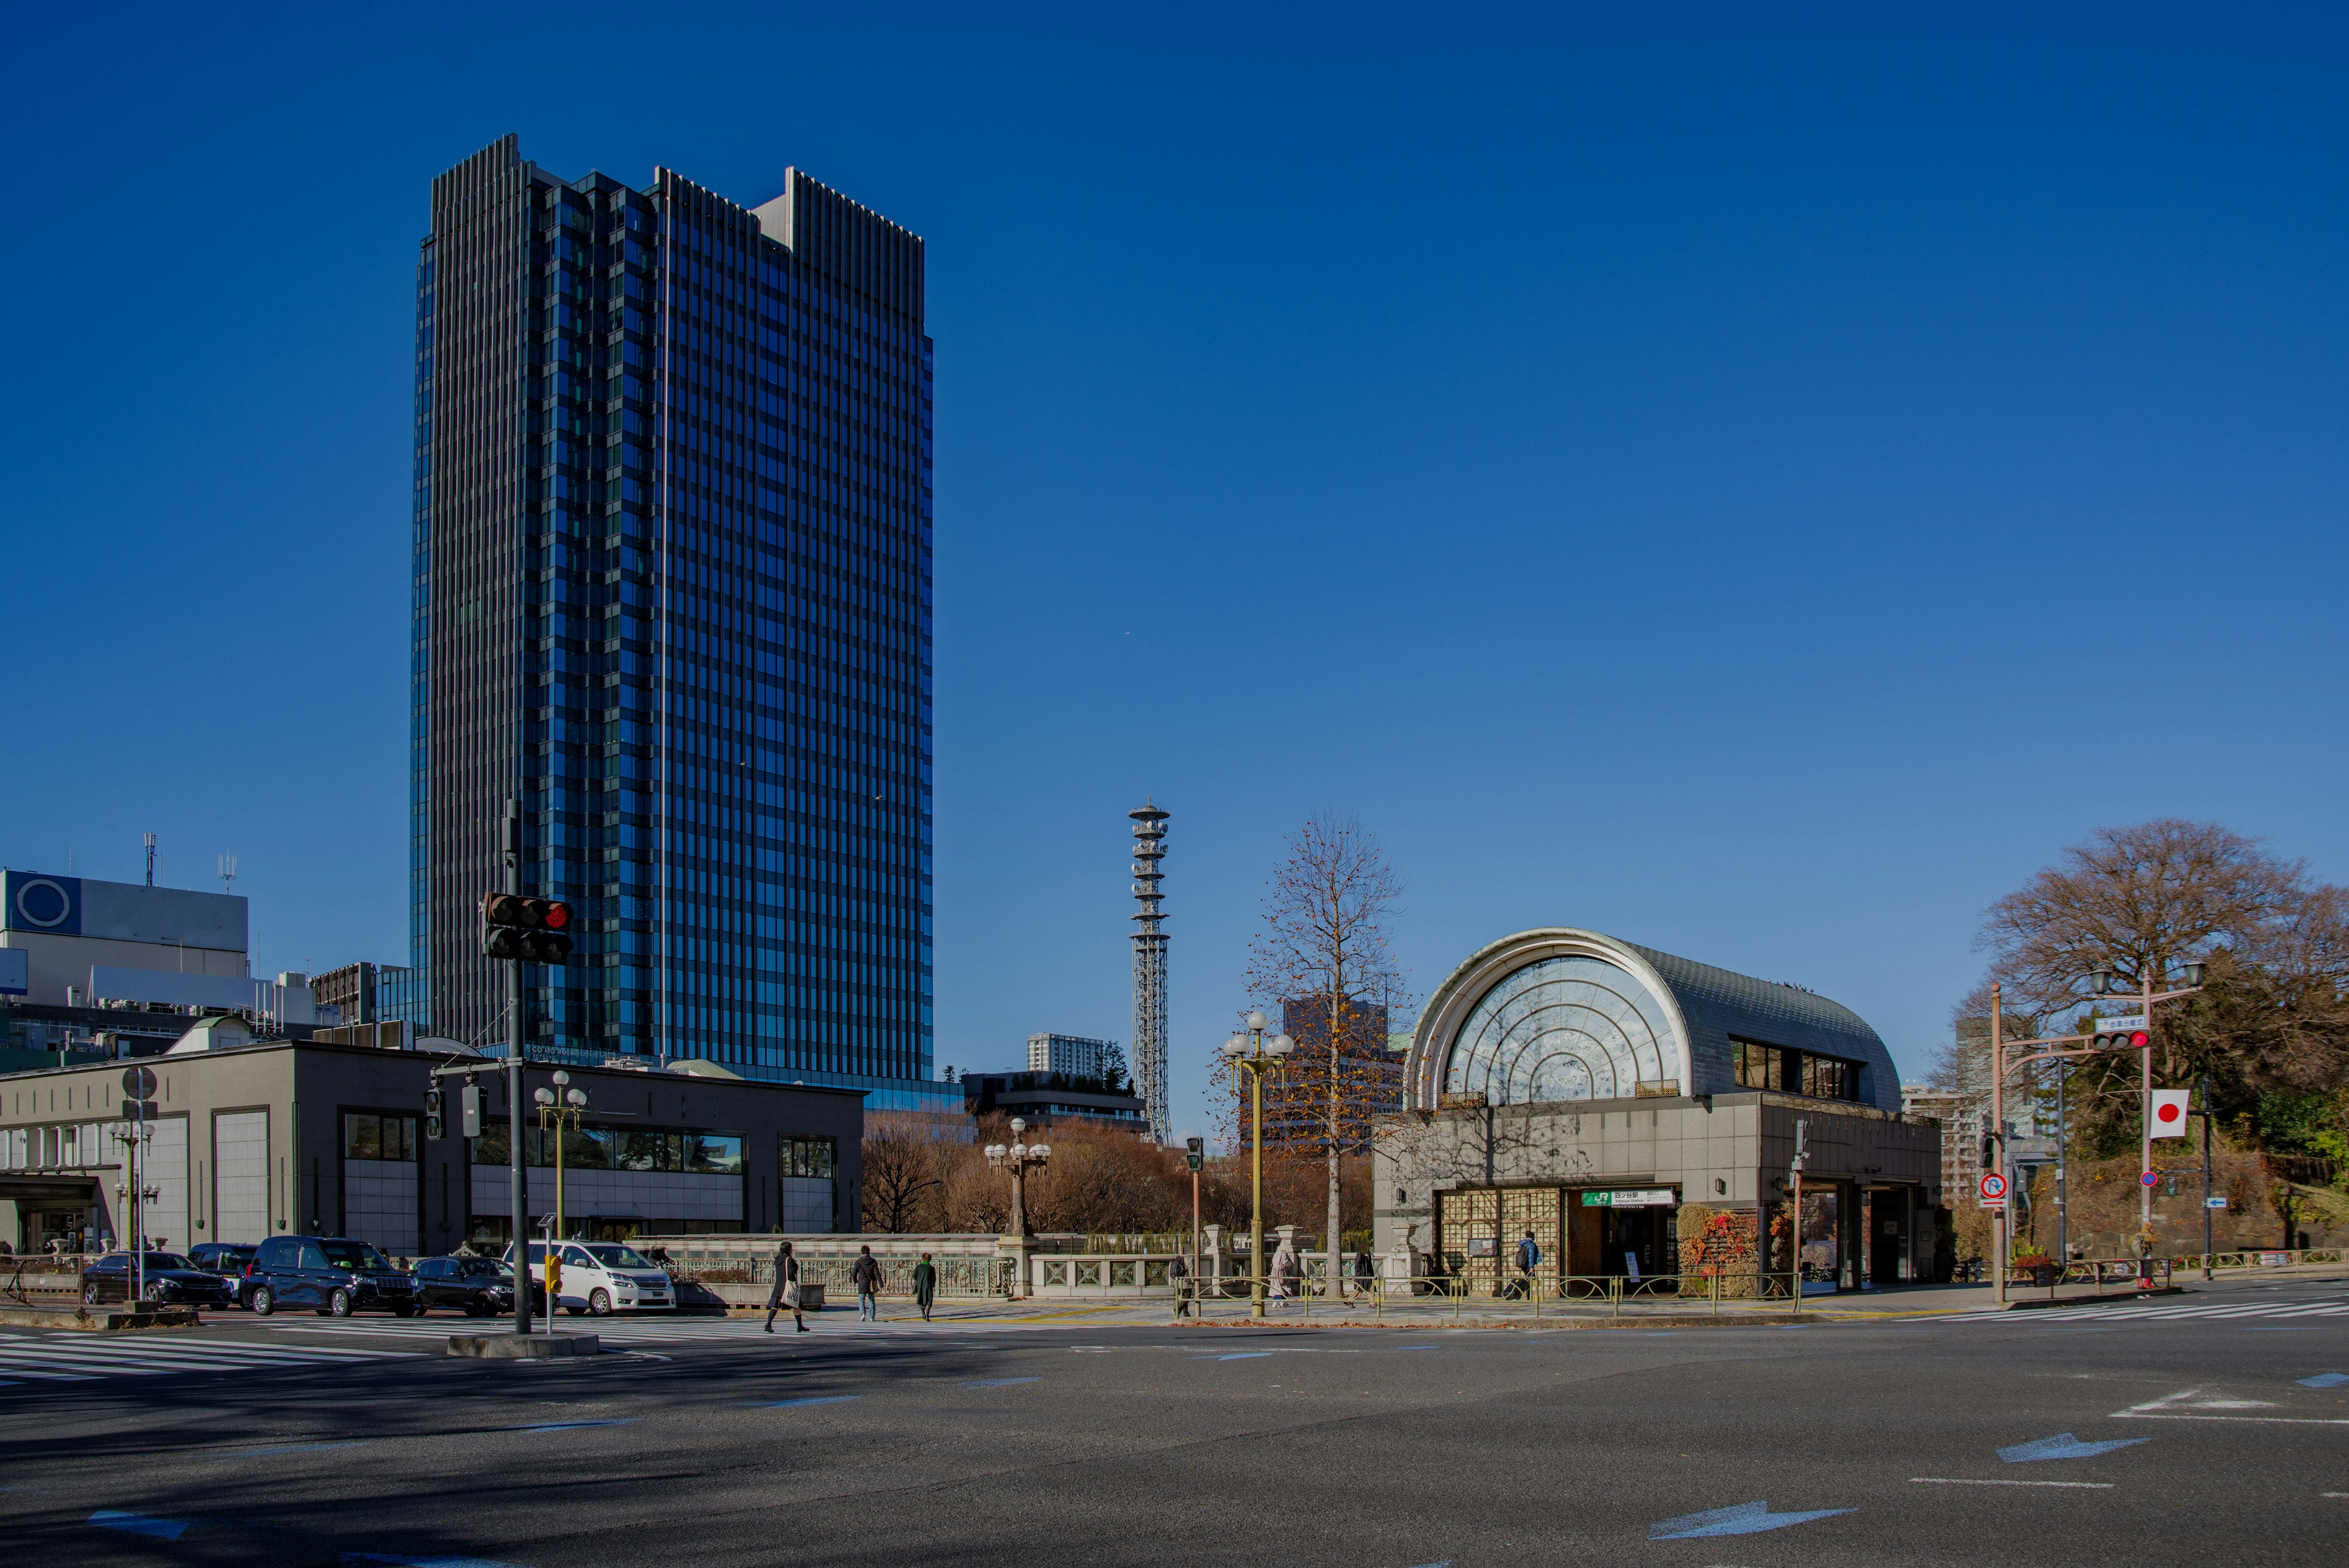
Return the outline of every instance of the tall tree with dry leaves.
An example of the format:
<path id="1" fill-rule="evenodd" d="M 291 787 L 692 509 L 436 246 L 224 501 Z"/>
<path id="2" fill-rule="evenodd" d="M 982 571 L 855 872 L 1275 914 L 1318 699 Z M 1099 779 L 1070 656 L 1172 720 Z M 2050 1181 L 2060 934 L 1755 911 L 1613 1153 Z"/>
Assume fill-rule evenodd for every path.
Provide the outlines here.
<path id="1" fill-rule="evenodd" d="M 1987 909 L 1975 946 L 1991 953 L 1989 973 L 1954 1010 L 1957 1039 L 1938 1074 L 1951 1087 L 1987 1089 L 1988 991 L 1996 981 L 2011 1011 L 2009 1036 L 2079 1028 L 2083 976 L 2098 968 L 2113 969 L 2131 990 L 2148 972 L 2159 986 L 2186 958 L 2209 960 L 2206 992 L 2189 1003 L 2158 1010 L 2153 1027 L 2157 1081 L 2184 1084 L 2209 1071 L 2219 1106 L 2249 1115 L 2263 1094 L 2329 1094 L 2349 1081 L 2349 894 L 2312 879 L 2303 862 L 2278 857 L 2256 841 L 2215 824 L 2163 819 L 2099 831 Z M 2088 1091 L 2084 1120 L 2102 1125 L 2115 1148 L 2134 1133 L 2138 1110 L 2133 1064 L 2093 1060 L 2073 1080 Z"/>
<path id="2" fill-rule="evenodd" d="M 1326 1170 L 1328 1281 L 1341 1279 L 1341 1158 L 1368 1149 L 1371 1116 L 1390 1108 L 1394 1079 L 1385 1057 L 1386 1022 L 1408 1004 L 1401 974 L 1390 950 L 1389 926 L 1399 911 L 1402 883 L 1384 860 L 1380 845 L 1352 815 L 1325 812 L 1309 819 L 1288 842 L 1288 856 L 1269 883 L 1247 975 L 1250 994 L 1274 1013 L 1313 1011 L 1320 1026 L 1302 1036 L 1268 1104 L 1289 1133 L 1291 1145 L 1317 1146 Z"/>

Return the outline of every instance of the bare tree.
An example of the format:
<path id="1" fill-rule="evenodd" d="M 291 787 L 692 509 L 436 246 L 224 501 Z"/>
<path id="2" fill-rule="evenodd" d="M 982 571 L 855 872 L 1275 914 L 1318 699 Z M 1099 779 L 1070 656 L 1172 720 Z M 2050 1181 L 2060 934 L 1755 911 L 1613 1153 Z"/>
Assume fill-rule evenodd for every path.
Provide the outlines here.
<path id="1" fill-rule="evenodd" d="M 864 1221 L 867 1231 L 902 1234 L 929 1228 L 927 1222 L 939 1211 L 938 1195 L 947 1173 L 947 1131 L 935 1118 L 905 1112 L 880 1111 L 867 1115 L 862 1144 L 862 1188 Z"/>
<path id="2" fill-rule="evenodd" d="M 2064 850 L 2061 860 L 1989 908 L 1974 945 L 1993 954 L 1989 979 L 2002 981 L 2013 1005 L 2044 1017 L 2078 1003 L 2080 978 L 2098 967 L 2114 969 L 2132 983 L 2149 971 L 2158 986 L 2167 966 L 2220 946 L 2258 947 L 2279 921 L 2287 920 L 2312 893 L 2303 862 L 2281 860 L 2262 851 L 2258 843 L 2214 824 L 2164 819 L 2134 826 L 2097 829 L 2088 843 Z"/>
<path id="3" fill-rule="evenodd" d="M 1288 855 L 1270 881 L 1247 974 L 1250 993 L 1271 1009 L 1316 1019 L 1292 1054 L 1280 1084 L 1268 1096 L 1293 1147 L 1297 1133 L 1309 1127 L 1325 1164 L 1327 1220 L 1323 1240 L 1331 1289 L 1340 1278 L 1342 1158 L 1368 1150 L 1371 1116 L 1389 1108 L 1395 1080 L 1384 1044 L 1388 1022 L 1408 1003 L 1386 929 L 1403 889 L 1375 840 L 1353 816 L 1325 813 L 1309 819 L 1288 842 Z"/>

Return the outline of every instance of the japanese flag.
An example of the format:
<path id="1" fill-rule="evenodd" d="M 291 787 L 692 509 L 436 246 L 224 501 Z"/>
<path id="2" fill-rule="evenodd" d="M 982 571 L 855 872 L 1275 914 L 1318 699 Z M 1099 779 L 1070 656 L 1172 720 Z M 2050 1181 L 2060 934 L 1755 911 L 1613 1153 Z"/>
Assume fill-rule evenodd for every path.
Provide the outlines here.
<path id="1" fill-rule="evenodd" d="M 2151 1136 L 2155 1137 L 2181 1137 L 2187 1133 L 2189 1091 L 2182 1089 L 2159 1089 L 2153 1091 L 2151 1100 Z"/>

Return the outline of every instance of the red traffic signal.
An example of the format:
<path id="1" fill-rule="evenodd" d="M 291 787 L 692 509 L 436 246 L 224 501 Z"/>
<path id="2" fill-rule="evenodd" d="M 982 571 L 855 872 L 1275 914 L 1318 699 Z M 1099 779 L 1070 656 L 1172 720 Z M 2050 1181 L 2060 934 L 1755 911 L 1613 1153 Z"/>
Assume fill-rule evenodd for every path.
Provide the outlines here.
<path id="1" fill-rule="evenodd" d="M 2149 1044 L 2149 1034 L 2144 1029 L 2095 1035 L 2093 1042 L 2094 1048 L 2101 1050 L 2143 1049 Z"/>
<path id="2" fill-rule="evenodd" d="M 574 915 L 567 902 L 503 893 L 485 895 L 481 902 L 481 951 L 492 959 L 557 964 L 566 963 L 574 945 L 569 932 Z"/>

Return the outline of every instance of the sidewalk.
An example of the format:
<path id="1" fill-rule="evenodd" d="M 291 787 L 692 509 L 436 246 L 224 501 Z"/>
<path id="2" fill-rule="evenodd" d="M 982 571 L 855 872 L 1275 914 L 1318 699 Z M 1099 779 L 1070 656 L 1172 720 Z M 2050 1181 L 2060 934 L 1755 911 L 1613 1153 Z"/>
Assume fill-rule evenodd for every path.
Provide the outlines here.
<path id="1" fill-rule="evenodd" d="M 1997 1310 L 1992 1285 L 1984 1284 L 1909 1284 L 1876 1291 L 1814 1295 L 1796 1305 L 1785 1299 L 1710 1301 L 1670 1296 L 1629 1298 L 1615 1308 L 1581 1303 L 1543 1303 L 1537 1313 L 1525 1303 L 1485 1298 L 1414 1297 L 1377 1305 L 1364 1302 L 1294 1301 L 1269 1305 L 1265 1319 L 1253 1319 L 1245 1297 L 1206 1300 L 1197 1320 L 1174 1318 L 1171 1301 L 992 1300 L 940 1301 L 934 1311 L 935 1323 L 1114 1327 L 1186 1325 L 1209 1328 L 1282 1327 L 1546 1329 L 1782 1324 L 1796 1322 L 1861 1322 L 1941 1316 Z M 2220 1274 L 2206 1284 L 2198 1273 L 2178 1275 L 2177 1284 L 2194 1293 L 2247 1282 L 2349 1280 L 2349 1266 L 2291 1271 L 2247 1271 Z M 2010 1310 L 2031 1310 L 2020 1303 L 2069 1305 L 2095 1303 L 2095 1289 L 2076 1285 L 2055 1292 L 2010 1285 Z M 884 1323 L 920 1322 L 919 1315 L 900 1298 L 882 1299 Z M 2107 1289 L 2102 1298 L 2116 1303 L 2141 1300 L 2134 1292 Z M 738 1309 L 734 1315 L 763 1315 L 762 1309 Z"/>

